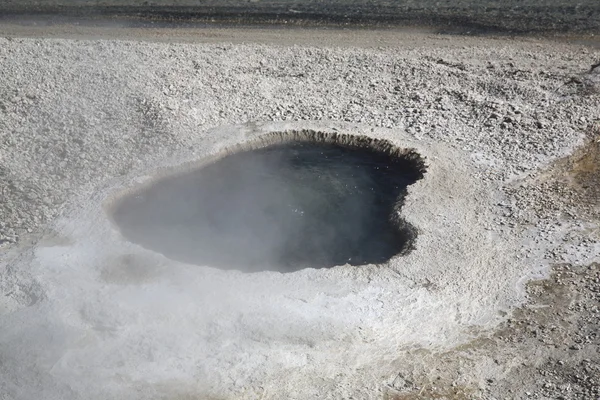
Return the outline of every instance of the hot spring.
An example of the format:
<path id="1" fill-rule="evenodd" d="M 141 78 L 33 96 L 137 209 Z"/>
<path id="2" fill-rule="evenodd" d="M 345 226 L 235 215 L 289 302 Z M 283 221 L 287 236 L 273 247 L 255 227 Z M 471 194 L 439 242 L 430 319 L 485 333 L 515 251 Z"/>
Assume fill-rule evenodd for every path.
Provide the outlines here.
<path id="1" fill-rule="evenodd" d="M 422 177 L 425 167 L 419 155 L 411 150 L 399 149 L 386 141 L 369 139 L 365 137 L 304 132 L 292 134 L 273 134 L 257 142 L 231 149 L 193 168 L 164 176 L 141 188 L 135 189 L 118 200 L 111 209 L 112 218 L 126 239 L 173 259 L 188 263 L 249 272 L 270 271 L 291 272 L 304 268 L 326 268 L 344 264 L 357 265 L 384 263 L 395 256 L 409 251 L 417 232 L 398 216 L 407 187 Z"/>

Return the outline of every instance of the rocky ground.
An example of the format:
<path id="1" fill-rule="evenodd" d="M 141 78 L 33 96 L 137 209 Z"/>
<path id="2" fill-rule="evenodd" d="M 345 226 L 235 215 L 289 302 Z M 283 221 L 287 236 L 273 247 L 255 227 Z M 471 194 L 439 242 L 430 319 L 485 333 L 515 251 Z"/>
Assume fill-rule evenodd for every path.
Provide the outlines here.
<path id="1" fill-rule="evenodd" d="M 426 377 L 418 376 L 402 377 L 404 387 L 391 389 L 388 398 L 396 400 L 411 399 L 597 399 L 600 392 L 600 365 L 598 327 L 600 315 L 600 265 L 594 264 L 588 266 L 574 267 L 566 265 L 555 266 L 550 279 L 529 284 L 530 302 L 524 307 L 515 311 L 507 321 L 488 337 L 478 339 L 468 345 L 450 352 L 431 356 L 440 367 Z M 500 372 L 493 374 L 477 384 L 467 383 L 470 377 L 455 373 L 445 377 L 446 369 L 451 365 L 456 366 L 458 360 L 463 360 L 456 369 L 479 367 L 484 361 L 494 363 Z"/>
<path id="2" fill-rule="evenodd" d="M 513 312 L 505 322 L 495 330 L 457 349 L 441 354 L 427 354 L 439 367 L 432 373 L 402 376 L 402 388 L 391 387 L 389 398 L 394 400 L 409 399 L 572 399 L 600 399 L 600 339 L 598 329 L 600 322 L 600 264 L 594 263 L 588 265 L 554 264 L 549 279 L 530 282 L 527 288 L 529 298 L 527 304 Z M 598 190 L 600 186 L 600 131 L 592 130 L 588 144 L 571 156 L 557 162 L 543 181 L 542 186 L 551 192 L 557 192 L 565 201 L 559 206 L 562 211 L 586 216 L 591 221 L 598 221 L 600 209 Z M 494 372 L 476 382 L 470 379 L 469 369 L 485 369 L 488 363 L 495 364 Z"/>
<path id="3" fill-rule="evenodd" d="M 184 152 L 194 154 L 193 139 L 213 127 L 258 121 L 329 121 L 355 123 L 384 129 L 403 129 L 415 142 L 442 143 L 469 156 L 477 167 L 477 178 L 484 184 L 499 188 L 505 197 L 497 206 L 501 213 L 487 228 L 492 232 L 536 232 L 524 246 L 522 257 L 533 265 L 522 275 L 529 276 L 536 268 L 551 267 L 550 278 L 528 284 L 528 302 L 515 310 L 498 310 L 505 318 L 501 325 L 483 332 L 474 328 L 472 341 L 452 349 L 419 348 L 407 350 L 397 376 L 371 398 L 496 399 L 512 398 L 583 399 L 599 397 L 598 319 L 600 314 L 599 215 L 600 66 L 600 52 L 593 48 L 526 38 L 472 38 L 387 32 L 362 48 L 334 37 L 317 43 L 294 46 L 293 35 L 269 44 L 188 44 L 106 40 L 24 39 L 10 36 L 0 40 L 0 188 L 0 249 L 14 258 L 1 258 L 3 271 L 35 241 L 56 218 L 111 180 L 143 168 L 144 163 Z M 35 290 L 23 287 L 1 274 L 0 288 L 7 298 L 20 291 L 35 295 Z M 206 141 L 219 142 L 220 137 L 202 137 Z M 8 315 L 15 310 L 8 306 L 1 312 Z M 424 285 L 425 290 L 436 291 L 435 285 Z M 349 387 L 346 393 L 366 393 Z"/>

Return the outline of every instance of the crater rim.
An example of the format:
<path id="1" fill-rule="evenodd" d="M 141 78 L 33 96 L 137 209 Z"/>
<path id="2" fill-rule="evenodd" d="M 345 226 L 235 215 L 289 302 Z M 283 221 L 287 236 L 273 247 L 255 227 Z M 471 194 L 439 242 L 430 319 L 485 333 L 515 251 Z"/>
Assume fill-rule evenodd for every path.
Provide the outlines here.
<path id="1" fill-rule="evenodd" d="M 147 179 L 137 183 L 127 183 L 123 189 L 110 195 L 104 202 L 104 209 L 112 227 L 118 231 L 122 239 L 174 261 L 178 260 L 156 249 L 144 245 L 124 234 L 122 228 L 115 218 L 116 211 L 127 200 L 142 194 L 147 190 L 167 180 L 195 172 L 235 154 L 298 143 L 306 143 L 320 145 L 333 145 L 353 151 L 368 151 L 406 164 L 412 174 L 411 181 L 399 194 L 390 213 L 390 221 L 398 231 L 406 235 L 403 246 L 400 251 L 389 258 L 385 262 L 370 264 L 386 265 L 395 258 L 407 255 L 414 250 L 417 233 L 417 229 L 402 218 L 400 211 L 408 194 L 407 188 L 425 177 L 427 166 L 425 159 L 414 147 L 401 147 L 386 139 L 373 138 L 368 136 L 308 129 L 286 130 L 270 132 L 246 141 L 228 146 L 216 152 L 207 154 L 196 160 L 189 161 L 176 165 L 159 168 L 153 173 L 147 175 Z M 331 265 L 333 266 L 297 268 L 298 271 L 306 268 L 327 269 L 344 265 Z M 206 266 L 223 270 L 228 270 L 208 264 L 202 264 L 186 262 L 193 265 Z M 371 263 L 357 264 L 349 264 L 353 267 L 361 267 Z M 263 271 L 242 271 L 246 273 L 259 272 Z M 295 271 L 279 271 L 286 273 Z M 230 270 L 240 270 L 235 267 Z M 264 271 L 273 271 L 268 268 Z"/>

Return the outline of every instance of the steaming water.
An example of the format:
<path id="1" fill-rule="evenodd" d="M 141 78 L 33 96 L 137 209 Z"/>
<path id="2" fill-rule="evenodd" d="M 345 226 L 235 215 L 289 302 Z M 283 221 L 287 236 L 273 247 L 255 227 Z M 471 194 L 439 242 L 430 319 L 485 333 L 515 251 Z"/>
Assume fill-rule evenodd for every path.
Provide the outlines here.
<path id="1" fill-rule="evenodd" d="M 298 142 L 239 152 L 225 157 L 200 169 L 164 179 L 144 190 L 122 200 L 114 210 L 113 216 L 123 235 L 130 240 L 173 259 L 194 264 L 247 271 L 275 270 L 288 273 L 306 267 L 321 268 L 347 264 L 356 265 L 385 262 L 405 248 L 411 236 L 410 229 L 398 223 L 395 208 L 407 186 L 418 179 L 417 173 L 406 160 L 389 156 L 369 149 L 353 149 L 332 144 Z"/>

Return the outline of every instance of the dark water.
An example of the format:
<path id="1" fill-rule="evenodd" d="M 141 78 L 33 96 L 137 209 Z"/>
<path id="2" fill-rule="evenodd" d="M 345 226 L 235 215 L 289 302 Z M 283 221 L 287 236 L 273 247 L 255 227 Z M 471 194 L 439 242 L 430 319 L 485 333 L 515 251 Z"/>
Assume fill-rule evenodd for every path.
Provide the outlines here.
<path id="1" fill-rule="evenodd" d="M 126 238 L 175 260 L 227 269 L 238 269 L 246 271 L 278 270 L 284 272 L 297 270 L 305 267 L 322 268 L 349 263 L 355 265 L 384 262 L 405 249 L 413 235 L 410 228 L 391 221 L 395 206 L 408 186 L 421 177 L 409 161 L 391 157 L 373 150 L 351 149 L 332 144 L 292 143 L 233 154 L 201 169 L 166 179 L 143 191 L 121 201 L 114 211 L 113 217 Z"/>

